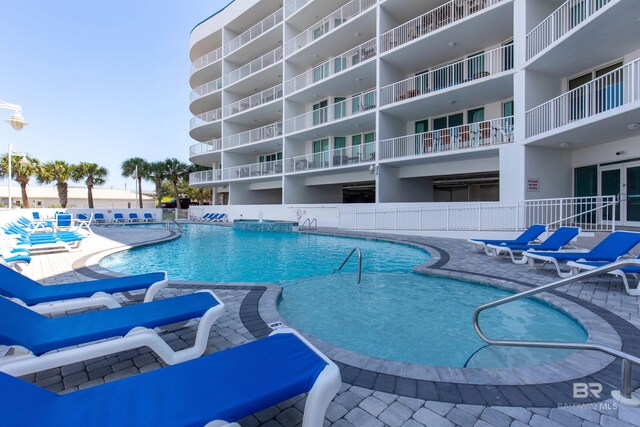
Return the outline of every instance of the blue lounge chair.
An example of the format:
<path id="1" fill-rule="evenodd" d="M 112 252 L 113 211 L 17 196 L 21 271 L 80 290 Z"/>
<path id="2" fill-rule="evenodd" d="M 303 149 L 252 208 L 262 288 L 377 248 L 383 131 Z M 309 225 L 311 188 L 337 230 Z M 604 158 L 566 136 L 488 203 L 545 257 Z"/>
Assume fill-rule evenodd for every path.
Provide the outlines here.
<path id="1" fill-rule="evenodd" d="M 10 426 L 26 426 L 45 425 L 53 427 L 91 425 L 95 427 L 114 427 L 137 425 L 162 427 L 223 426 L 306 392 L 307 396 L 302 427 L 322 427 L 327 407 L 341 386 L 340 372 L 335 364 L 294 331 L 282 329 L 274 332 L 271 336 L 183 363 L 60 395 L 4 373 L 0 373 L 0 388 L 3 392 L 0 407 L 4 424 Z"/>
<path id="2" fill-rule="evenodd" d="M 515 239 L 513 240 L 498 240 L 476 239 L 468 239 L 468 242 L 472 243 L 474 250 L 479 252 L 487 249 L 486 246 L 490 244 L 495 245 L 527 244 L 536 240 L 546 229 L 546 225 L 536 224 L 531 226 Z"/>
<path id="3" fill-rule="evenodd" d="M 209 290 L 176 297 L 104 310 L 51 318 L 44 316 L 8 299 L 0 298 L 0 344 L 16 349 L 16 354 L 0 358 L 0 370 L 15 375 L 22 375 L 135 348 L 149 347 L 168 364 L 175 364 L 202 355 L 206 349 L 211 325 L 224 313 L 224 304 Z M 161 326 L 200 318 L 194 346 L 176 352 L 152 329 Z M 21 347 L 26 350 L 28 354 L 20 354 Z"/>
<path id="4" fill-rule="evenodd" d="M 67 230 L 71 230 L 73 226 L 73 219 L 71 214 L 63 213 L 58 213 L 55 218 L 54 225 L 54 231 Z"/>
<path id="5" fill-rule="evenodd" d="M 143 217 L 144 222 L 154 222 L 154 216 L 150 213 L 145 213 L 144 212 Z"/>
<path id="6" fill-rule="evenodd" d="M 112 221 L 113 223 L 124 224 L 125 220 L 125 219 L 122 213 L 114 213 L 113 221 Z"/>
<path id="7" fill-rule="evenodd" d="M 87 215 L 83 213 L 78 213 L 76 216 L 77 219 L 80 220 L 86 221 L 89 220 L 89 216 L 88 218 Z"/>
<path id="8" fill-rule="evenodd" d="M 625 231 L 617 231 L 612 233 L 604 239 L 590 251 L 577 252 L 557 251 L 546 251 L 548 252 L 529 251 L 524 253 L 531 267 L 537 267 L 536 261 L 542 262 L 542 265 L 549 263 L 554 265 L 560 277 L 569 277 L 572 272 L 563 272 L 560 267 L 559 262 L 578 261 L 603 261 L 612 262 L 624 255 L 640 243 L 640 233 Z"/>
<path id="9" fill-rule="evenodd" d="M 106 219 L 103 213 L 95 213 L 94 216 L 94 221 L 97 223 L 105 223 L 106 221 Z"/>
<path id="10" fill-rule="evenodd" d="M 220 214 L 216 213 L 210 213 L 208 217 L 207 216 L 206 221 L 211 222 L 216 221 L 218 218 Z"/>
<path id="11" fill-rule="evenodd" d="M 508 252 L 514 264 L 524 264 L 528 261 L 523 254 L 520 259 L 516 259 L 515 254 L 522 254 L 523 252 L 532 250 L 539 251 L 557 251 L 566 246 L 575 238 L 580 234 L 580 227 L 560 227 L 550 236 L 543 242 L 539 244 L 503 244 L 501 245 L 487 244 L 487 251 L 494 256 L 498 256 Z"/>
<path id="12" fill-rule="evenodd" d="M 227 215 L 224 213 L 220 213 L 217 218 L 212 221 L 219 222 L 226 222 L 227 220 Z"/>
<path id="13" fill-rule="evenodd" d="M 137 214 L 138 213 L 132 212 L 128 214 L 130 223 L 131 222 L 139 222 L 140 220 L 140 219 Z"/>
<path id="14" fill-rule="evenodd" d="M 128 292 L 136 290 L 146 290 L 143 302 L 148 302 L 153 300 L 158 291 L 166 287 L 168 283 L 166 272 L 158 272 L 90 281 L 45 286 L 17 272 L 6 266 L 0 265 L 0 295 L 9 298 L 14 299 L 40 313 L 49 313 L 55 311 L 66 311 L 78 308 L 94 307 L 103 305 L 112 308 L 120 306 L 119 302 L 109 294 Z M 25 257 L 24 254 L 12 258 Z M 9 258 L 4 260 L 9 263 Z"/>
<path id="15" fill-rule="evenodd" d="M 633 296 L 640 296 L 640 288 L 639 284 L 640 280 L 640 266 L 627 266 L 607 273 L 621 278 L 626 291 Z M 603 261 L 593 261 L 589 262 L 585 261 L 570 261 L 566 264 L 571 268 L 571 273 L 574 275 L 586 270 L 591 270 L 609 265 L 611 262 Z M 632 287 L 629 282 L 629 276 L 634 280 L 634 284 Z M 639 257 L 636 259 L 640 259 L 640 255 Z"/>

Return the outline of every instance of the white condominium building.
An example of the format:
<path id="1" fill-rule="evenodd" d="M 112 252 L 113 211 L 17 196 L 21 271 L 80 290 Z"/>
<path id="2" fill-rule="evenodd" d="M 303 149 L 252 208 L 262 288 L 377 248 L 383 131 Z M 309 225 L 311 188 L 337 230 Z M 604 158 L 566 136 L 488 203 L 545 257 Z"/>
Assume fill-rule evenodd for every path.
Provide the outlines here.
<path id="1" fill-rule="evenodd" d="M 190 37 L 191 137 L 197 142 L 190 147 L 190 161 L 212 168 L 189 176 L 192 187 L 214 187 L 216 204 L 277 204 L 404 203 L 478 201 L 502 201 L 623 194 L 616 214 L 622 223 L 640 225 L 640 0 L 458 0 L 288 0 L 237 0 L 196 26 Z"/>

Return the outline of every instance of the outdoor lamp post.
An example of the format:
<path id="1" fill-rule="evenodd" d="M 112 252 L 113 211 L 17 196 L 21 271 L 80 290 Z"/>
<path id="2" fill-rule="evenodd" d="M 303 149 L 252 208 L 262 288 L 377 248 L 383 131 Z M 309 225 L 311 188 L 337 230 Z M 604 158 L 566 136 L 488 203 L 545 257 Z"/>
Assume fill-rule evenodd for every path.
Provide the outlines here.
<path id="1" fill-rule="evenodd" d="M 22 130 L 25 126 L 29 124 L 22 115 L 21 110 L 21 106 L 15 104 L 11 104 L 4 101 L 0 100 L 0 109 L 5 109 L 12 110 L 13 114 L 5 121 L 10 124 L 12 128 L 18 131 Z M 12 145 L 9 143 L 8 152 L 8 205 L 11 210 L 12 206 L 12 196 L 11 191 L 12 187 L 11 183 L 12 179 Z M 24 155 L 23 158 L 20 162 L 20 164 L 29 163 Z"/>

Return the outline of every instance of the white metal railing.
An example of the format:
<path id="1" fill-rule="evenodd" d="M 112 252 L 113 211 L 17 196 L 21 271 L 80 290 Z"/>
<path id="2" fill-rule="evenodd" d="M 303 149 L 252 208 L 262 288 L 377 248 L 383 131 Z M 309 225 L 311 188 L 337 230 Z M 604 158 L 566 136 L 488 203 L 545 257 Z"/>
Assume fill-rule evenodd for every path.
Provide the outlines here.
<path id="1" fill-rule="evenodd" d="M 399 137 L 380 141 L 380 160 L 432 154 L 433 153 L 448 152 L 495 145 L 513 142 L 514 118 L 510 116 L 438 130 Z"/>
<path id="2" fill-rule="evenodd" d="M 251 164 L 231 167 L 223 169 L 223 179 L 228 180 L 265 176 L 278 175 L 282 174 L 282 160 L 274 160 L 276 161 L 271 161 Z"/>
<path id="3" fill-rule="evenodd" d="M 297 172 L 313 170 L 333 168 L 371 162 L 375 161 L 376 151 L 376 142 L 370 142 L 362 144 L 315 153 L 292 157 L 288 158 L 285 162 L 285 172 Z"/>
<path id="4" fill-rule="evenodd" d="M 230 72 L 224 76 L 224 85 L 228 86 L 259 71 L 276 63 L 282 59 L 282 47 L 278 47 L 264 55 Z"/>
<path id="5" fill-rule="evenodd" d="M 233 115 L 256 107 L 280 98 L 283 97 L 282 84 L 278 84 L 257 94 L 255 94 L 230 104 L 225 107 L 225 116 Z"/>
<path id="6" fill-rule="evenodd" d="M 223 50 L 222 47 L 220 47 L 202 56 L 195 59 L 192 64 L 190 70 L 191 74 L 200 69 L 221 59 Z"/>
<path id="7" fill-rule="evenodd" d="M 190 122 L 190 129 L 210 123 L 222 119 L 222 108 L 217 109 L 200 114 L 192 118 Z"/>
<path id="8" fill-rule="evenodd" d="M 189 150 L 190 157 L 192 156 L 204 154 L 211 152 L 218 151 L 222 149 L 222 138 L 217 138 L 219 139 L 214 139 L 195 144 L 190 147 Z"/>
<path id="9" fill-rule="evenodd" d="M 510 44 L 478 55 L 472 56 L 445 66 L 436 68 L 393 84 L 385 86 L 380 89 L 380 105 L 386 105 L 433 92 L 439 91 L 468 82 L 489 77 L 496 74 L 513 69 L 514 64 L 513 45 Z"/>
<path id="10" fill-rule="evenodd" d="M 355 66 L 369 59 L 373 58 L 376 54 L 376 40 L 372 39 L 352 49 L 315 66 L 301 74 L 292 78 L 285 82 L 285 91 L 289 94 L 323 80 L 335 74 Z"/>
<path id="11" fill-rule="evenodd" d="M 285 4 L 285 17 L 287 18 L 292 15 L 310 2 L 312 0 L 291 0 Z"/>
<path id="12" fill-rule="evenodd" d="M 631 103 L 640 101 L 640 58 L 544 103 L 526 112 L 526 136 L 531 137 L 549 131 L 576 121 L 590 117 L 616 108 Z"/>
<path id="13" fill-rule="evenodd" d="M 380 53 L 385 52 L 455 22 L 500 2 L 504 0 L 450 0 L 444 4 L 385 33 L 380 36 Z"/>
<path id="14" fill-rule="evenodd" d="M 223 142 L 224 148 L 230 148 L 279 137 L 283 135 L 282 126 L 282 122 L 279 122 L 271 124 L 258 128 L 252 129 L 251 130 L 235 134 L 225 137 Z"/>
<path id="15" fill-rule="evenodd" d="M 617 202 L 615 196 L 595 196 L 593 197 L 548 199 L 504 202 L 469 202 L 447 203 L 425 203 L 392 208 L 379 208 L 339 209 L 339 228 L 375 230 L 415 230 L 460 231 L 470 230 L 485 231 L 517 231 L 525 229 L 534 224 L 542 224 L 549 225 L 548 229 L 554 229 L 560 226 L 579 226 L 582 231 L 615 231 L 615 218 L 612 212 Z"/>
<path id="16" fill-rule="evenodd" d="M 526 37 L 526 59 L 530 59 L 551 45 L 560 38 L 579 25 L 587 20 L 596 12 L 612 0 L 567 0 L 550 15 L 528 33 Z"/>
<path id="17" fill-rule="evenodd" d="M 270 29 L 281 23 L 283 18 L 283 9 L 281 8 L 264 19 L 245 31 L 225 44 L 224 49 L 225 55 L 229 54 L 263 34 Z"/>
<path id="18" fill-rule="evenodd" d="M 189 178 L 189 185 L 196 184 L 209 183 L 213 182 L 217 182 L 222 180 L 222 169 L 215 169 L 213 170 L 209 170 L 190 173 Z"/>
<path id="19" fill-rule="evenodd" d="M 377 0 L 352 0 L 346 4 L 300 33 L 292 39 L 286 42 L 285 47 L 285 51 L 286 55 L 290 55 L 340 26 L 349 20 L 354 18 L 374 6 Z"/>
<path id="20" fill-rule="evenodd" d="M 341 101 L 316 110 L 311 111 L 289 119 L 285 120 L 285 132 L 290 133 L 299 131 L 339 120 L 374 109 L 376 106 L 376 91 L 374 90 Z"/>
<path id="21" fill-rule="evenodd" d="M 197 87 L 191 92 L 190 97 L 190 103 L 197 99 L 201 97 L 222 89 L 222 78 L 219 78 L 215 80 L 202 85 Z"/>

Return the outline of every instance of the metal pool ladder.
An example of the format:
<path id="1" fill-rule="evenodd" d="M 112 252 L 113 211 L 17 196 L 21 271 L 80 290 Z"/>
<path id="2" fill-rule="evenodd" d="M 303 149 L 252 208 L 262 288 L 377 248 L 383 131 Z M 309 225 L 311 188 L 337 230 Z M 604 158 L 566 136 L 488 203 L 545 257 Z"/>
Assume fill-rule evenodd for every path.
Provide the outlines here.
<path id="1" fill-rule="evenodd" d="M 310 219 L 312 218 L 307 218 L 300 227 L 300 230 L 304 230 L 305 225 L 307 225 L 307 231 L 311 231 L 312 229 L 312 227 L 314 227 L 313 230 L 317 230 L 317 220 L 316 218 Z"/>
<path id="2" fill-rule="evenodd" d="M 174 219 L 167 219 L 166 222 L 166 229 L 170 231 L 171 229 L 171 224 L 175 224 L 177 230 L 181 232 L 182 230 L 182 226 Z"/>
<path id="3" fill-rule="evenodd" d="M 358 271 L 357 282 L 358 286 L 361 282 L 362 268 L 362 251 L 358 248 L 357 247 L 352 249 L 350 253 L 347 256 L 339 267 L 332 272 L 335 273 L 341 270 L 354 253 L 357 252 L 358 256 Z"/>
<path id="4" fill-rule="evenodd" d="M 640 406 L 640 400 L 632 395 L 633 390 L 632 381 L 632 365 L 640 365 L 640 358 L 614 348 L 605 345 L 594 343 L 571 342 L 525 341 L 495 340 L 486 336 L 479 325 L 479 315 L 484 310 L 524 298 L 582 280 L 625 267 L 634 266 L 640 266 L 640 259 L 624 259 L 583 273 L 522 292 L 476 307 L 473 317 L 474 328 L 479 337 L 489 344 L 505 346 L 518 346 L 540 348 L 549 348 L 583 350 L 595 350 L 622 359 L 621 390 L 612 391 L 613 398 L 628 406 Z"/>

